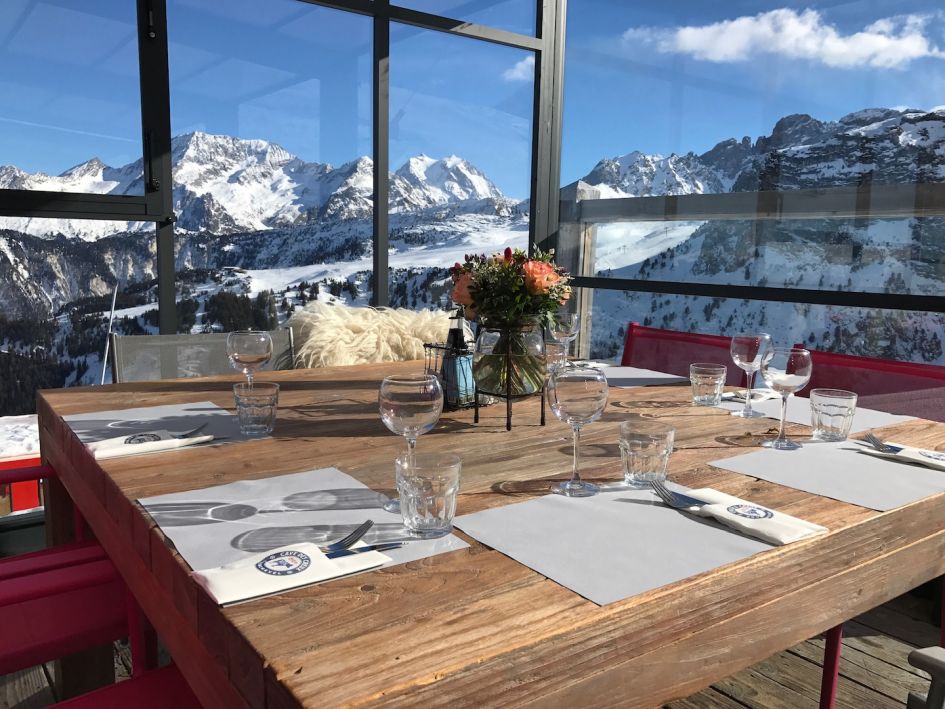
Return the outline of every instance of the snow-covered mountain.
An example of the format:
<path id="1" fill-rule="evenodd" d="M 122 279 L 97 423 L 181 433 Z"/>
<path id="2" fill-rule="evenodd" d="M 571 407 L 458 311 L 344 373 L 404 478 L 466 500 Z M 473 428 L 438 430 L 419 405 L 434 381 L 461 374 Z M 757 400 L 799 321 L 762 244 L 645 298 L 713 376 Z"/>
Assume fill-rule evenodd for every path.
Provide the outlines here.
<path id="1" fill-rule="evenodd" d="M 913 110 L 867 109 L 848 114 L 837 121 L 821 121 L 804 114 L 786 116 L 776 123 L 770 136 L 725 140 L 703 154 L 648 155 L 638 152 L 601 160 L 581 181 L 599 187 L 603 197 L 700 194 L 734 191 L 785 190 L 859 184 L 865 180 L 880 183 L 940 182 L 945 180 L 945 108 L 930 112 Z"/>
<path id="2" fill-rule="evenodd" d="M 172 171 L 174 179 L 174 204 L 178 230 L 220 235 L 309 225 L 331 221 L 370 219 L 373 206 L 373 162 L 364 156 L 339 166 L 301 160 L 273 142 L 194 132 L 172 139 Z M 513 205 L 484 174 L 468 162 L 455 156 L 438 160 L 423 155 L 411 158 L 391 176 L 390 201 L 392 213 L 420 210 L 434 206 L 463 205 L 476 212 L 508 213 Z M 24 172 L 13 166 L 0 166 L 0 188 L 8 188 L 112 194 L 142 194 L 143 184 L 142 160 L 117 168 L 107 167 L 97 157 L 55 176 Z M 58 234 L 90 240 L 125 231 L 153 231 L 148 223 L 116 223 L 58 219 L 0 218 L 0 227 L 42 237 Z"/>

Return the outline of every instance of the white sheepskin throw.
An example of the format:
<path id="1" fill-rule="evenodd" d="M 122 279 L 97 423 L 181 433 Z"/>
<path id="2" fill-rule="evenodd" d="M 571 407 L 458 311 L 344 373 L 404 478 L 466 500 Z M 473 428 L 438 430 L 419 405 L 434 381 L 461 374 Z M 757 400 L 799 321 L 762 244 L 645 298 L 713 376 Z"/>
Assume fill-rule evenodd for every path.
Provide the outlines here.
<path id="1" fill-rule="evenodd" d="M 420 359 L 424 358 L 423 342 L 445 342 L 450 325 L 449 312 L 439 311 L 360 307 L 351 307 L 319 301 L 313 301 L 294 313 L 287 324 L 293 329 L 296 355 L 296 366 L 306 368 Z"/>

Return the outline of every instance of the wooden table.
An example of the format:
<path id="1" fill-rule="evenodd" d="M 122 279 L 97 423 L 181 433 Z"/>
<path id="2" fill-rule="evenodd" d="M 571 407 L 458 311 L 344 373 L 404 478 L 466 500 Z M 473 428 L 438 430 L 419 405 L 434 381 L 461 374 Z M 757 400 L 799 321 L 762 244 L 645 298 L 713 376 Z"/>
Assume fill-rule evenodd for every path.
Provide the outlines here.
<path id="1" fill-rule="evenodd" d="M 650 706 L 687 695 L 945 572 L 945 501 L 942 494 L 884 514 L 710 467 L 707 462 L 754 449 L 759 435 L 777 423 L 769 419 L 741 420 L 717 409 L 691 407 L 687 386 L 612 389 L 605 416 L 583 433 L 584 472 L 591 478 L 612 480 L 621 477 L 616 427 L 625 419 L 638 416 L 663 418 L 677 426 L 676 450 L 670 462 L 670 478 L 692 487 L 709 486 L 829 527 L 830 534 L 762 553 L 743 561 L 601 608 L 507 557 L 473 541 L 471 548 L 226 608 L 218 608 L 190 578 L 189 569 L 135 502 L 136 498 L 334 465 L 376 489 L 391 490 L 394 458 L 404 443 L 385 429 L 376 412 L 376 392 L 382 375 L 419 369 L 418 362 L 265 374 L 282 385 L 279 419 L 273 438 L 96 463 L 60 417 L 72 413 L 206 400 L 232 407 L 231 378 L 194 379 L 41 392 L 39 403 L 42 450 L 113 560 L 200 699 L 210 708 L 397 704 Z M 445 413 L 436 429 L 419 440 L 421 450 L 458 451 L 465 460 L 459 514 L 520 501 L 546 492 L 549 478 L 567 477 L 571 454 L 569 429 L 555 420 L 539 427 L 537 398 L 515 404 L 513 432 L 504 431 L 504 406 L 485 407 L 481 424 L 472 425 L 472 411 Z M 889 428 L 896 440 L 945 449 L 945 425 L 919 420 Z M 50 509 L 62 517 L 62 495 L 52 489 Z"/>

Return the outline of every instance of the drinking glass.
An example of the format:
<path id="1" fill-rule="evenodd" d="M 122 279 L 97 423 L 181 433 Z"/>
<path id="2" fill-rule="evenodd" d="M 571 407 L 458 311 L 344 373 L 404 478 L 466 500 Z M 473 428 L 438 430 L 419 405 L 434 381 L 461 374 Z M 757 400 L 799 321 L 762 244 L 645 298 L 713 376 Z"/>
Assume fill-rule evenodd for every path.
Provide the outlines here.
<path id="1" fill-rule="evenodd" d="M 776 439 L 762 442 L 762 446 L 783 450 L 792 450 L 802 447 L 799 443 L 787 439 L 785 435 L 785 424 L 787 409 L 787 400 L 790 395 L 806 386 L 810 379 L 812 371 L 811 356 L 809 350 L 798 348 L 774 348 L 764 356 L 761 366 L 762 377 L 771 389 L 782 396 L 782 406 L 779 432 Z"/>
<path id="2" fill-rule="evenodd" d="M 381 384 L 378 397 L 379 410 L 382 421 L 389 430 L 405 438 L 407 445 L 406 455 L 409 460 L 414 457 L 417 437 L 431 430 L 437 422 L 442 411 L 444 399 L 442 387 L 437 376 L 429 374 L 409 374 L 386 377 Z M 384 509 L 390 512 L 400 512 L 399 500 L 393 499 L 384 504 Z"/>
<path id="3" fill-rule="evenodd" d="M 627 484 L 640 487 L 647 487 L 657 480 L 661 481 L 666 479 L 666 468 L 673 449 L 675 430 L 672 426 L 650 419 L 624 421 L 620 426 L 619 445 L 624 465 L 624 479 Z"/>
<path id="4" fill-rule="evenodd" d="M 592 368 L 568 365 L 555 368 L 550 374 L 547 386 L 547 394 L 552 411 L 559 420 L 570 425 L 573 433 L 573 454 L 572 475 L 569 481 L 555 484 L 551 488 L 552 492 L 571 497 L 585 497 L 594 495 L 599 491 L 596 485 L 582 481 L 579 474 L 579 457 L 580 431 L 583 426 L 596 420 L 602 415 L 608 398 L 608 387 L 606 379 L 602 371 Z"/>
<path id="5" fill-rule="evenodd" d="M 267 436 L 272 432 L 275 422 L 279 391 L 279 385 L 275 383 L 263 382 L 255 385 L 248 383 L 236 383 L 233 388 L 241 435 L 251 437 Z"/>
<path id="6" fill-rule="evenodd" d="M 765 416 L 763 413 L 754 411 L 751 404 L 754 377 L 756 372 L 760 369 L 763 358 L 772 347 L 770 335 L 766 333 L 758 333 L 733 336 L 730 346 L 730 352 L 735 365 L 746 372 L 746 396 L 744 408 L 740 411 L 733 411 L 730 415 L 748 418 Z"/>
<path id="7" fill-rule="evenodd" d="M 227 354 L 234 368 L 243 372 L 246 377 L 248 385 L 252 388 L 254 372 L 270 361 L 273 351 L 272 339 L 268 332 L 262 331 L 247 330 L 230 332 L 227 336 Z"/>
<path id="8" fill-rule="evenodd" d="M 548 341 L 544 342 L 545 350 L 546 369 L 548 374 L 557 367 L 566 365 L 568 361 L 567 356 L 567 345 L 558 341 Z"/>
<path id="9" fill-rule="evenodd" d="M 405 527 L 415 536 L 422 538 L 434 538 L 446 535 L 451 531 L 460 483 L 461 461 L 458 456 L 451 454 L 404 454 L 396 458 L 395 465 L 397 487 L 400 497 L 400 506 Z"/>
<path id="10" fill-rule="evenodd" d="M 580 317 L 575 313 L 561 311 L 556 314 L 550 325 L 550 331 L 553 338 L 562 344 L 566 357 L 570 346 L 570 343 L 576 339 L 580 330 Z"/>
<path id="11" fill-rule="evenodd" d="M 690 378 L 692 393 L 692 404 L 699 406 L 718 406 L 721 401 L 722 390 L 725 384 L 727 372 L 726 366 L 709 363 L 692 363 L 690 367 Z"/>
<path id="12" fill-rule="evenodd" d="M 858 398 L 856 393 L 850 391 L 824 388 L 815 388 L 810 393 L 810 402 L 812 425 L 812 438 L 819 440 L 840 442 L 847 439 L 853 422 Z"/>

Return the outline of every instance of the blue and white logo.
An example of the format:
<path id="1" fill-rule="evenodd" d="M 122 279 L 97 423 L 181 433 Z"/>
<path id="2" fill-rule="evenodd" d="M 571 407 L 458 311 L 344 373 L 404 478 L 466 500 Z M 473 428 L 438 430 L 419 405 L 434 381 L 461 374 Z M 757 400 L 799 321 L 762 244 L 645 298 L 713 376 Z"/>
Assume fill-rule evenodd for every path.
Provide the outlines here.
<path id="1" fill-rule="evenodd" d="M 303 553 L 296 551 L 289 550 L 269 555 L 255 565 L 260 572 L 271 575 L 280 576 L 285 576 L 300 573 L 306 570 L 310 566 L 311 561 L 310 557 Z"/>
<path id="2" fill-rule="evenodd" d="M 125 444 L 138 444 L 150 442 L 160 441 L 161 437 L 157 434 L 151 433 L 143 433 L 129 436 L 124 441 Z"/>
<path id="3" fill-rule="evenodd" d="M 945 454 L 931 451 L 919 451 L 920 454 L 930 459 L 940 462 L 945 462 Z"/>
<path id="4" fill-rule="evenodd" d="M 754 520 L 767 519 L 773 517 L 773 512 L 769 510 L 751 505 L 745 504 L 736 504 L 728 507 L 727 511 L 733 514 Z"/>

